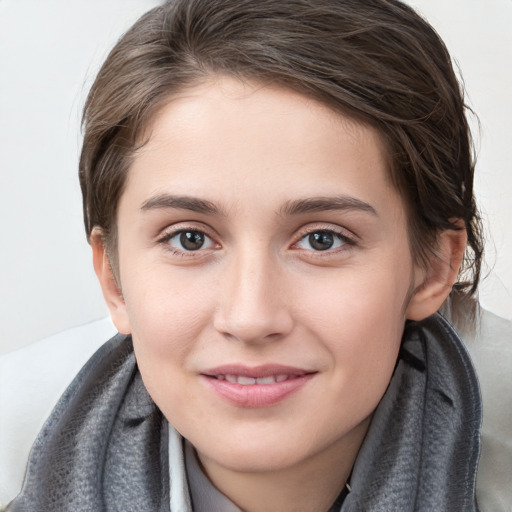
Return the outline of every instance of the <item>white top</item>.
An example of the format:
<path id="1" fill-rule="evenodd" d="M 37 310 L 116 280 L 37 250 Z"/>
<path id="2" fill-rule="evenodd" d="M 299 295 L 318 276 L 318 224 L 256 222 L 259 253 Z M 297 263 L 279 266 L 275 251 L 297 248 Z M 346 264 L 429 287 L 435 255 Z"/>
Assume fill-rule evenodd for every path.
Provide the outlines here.
<path id="1" fill-rule="evenodd" d="M 61 333 L 0 357 L 0 506 L 5 505 L 20 492 L 30 449 L 37 435 L 59 398 L 80 369 L 101 344 L 117 332 L 109 319 L 103 319 Z M 481 512 L 512 512 L 512 321 L 506 320 L 483 310 L 476 334 L 463 337 L 474 362 L 480 380 L 483 402 L 484 418 L 482 430 L 482 451 L 477 480 L 477 497 Z M 173 450 L 176 457 L 181 449 Z"/>
<path id="2" fill-rule="evenodd" d="M 109 318 L 107 318 L 65 331 L 0 357 L 0 506 L 5 505 L 20 492 L 29 453 L 34 440 L 62 394 L 85 363 L 100 346 L 117 332 Z"/>

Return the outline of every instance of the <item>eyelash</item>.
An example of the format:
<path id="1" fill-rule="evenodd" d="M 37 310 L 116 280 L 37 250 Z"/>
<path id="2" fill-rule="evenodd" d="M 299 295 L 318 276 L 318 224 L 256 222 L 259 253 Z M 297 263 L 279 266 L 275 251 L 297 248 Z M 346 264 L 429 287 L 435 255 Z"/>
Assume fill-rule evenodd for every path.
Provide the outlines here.
<path id="1" fill-rule="evenodd" d="M 197 233 L 203 235 L 205 239 L 208 239 L 213 246 L 220 246 L 211 235 L 207 233 L 203 228 L 182 226 L 165 233 L 156 242 L 160 244 L 173 255 L 186 258 L 187 257 L 196 257 L 206 250 L 216 248 L 212 247 L 205 248 L 201 247 L 196 250 L 191 250 L 181 249 L 171 246 L 170 241 L 174 238 L 180 236 L 186 233 Z"/>
<path id="2" fill-rule="evenodd" d="M 334 229 L 331 227 L 327 228 L 323 226 L 313 226 L 315 227 L 310 227 L 301 232 L 297 242 L 292 243 L 292 248 L 296 248 L 296 250 L 303 250 L 306 252 L 310 253 L 316 257 L 324 257 L 348 250 L 356 245 L 356 240 L 347 234 L 346 231 L 339 229 Z M 309 237 L 315 234 L 321 234 L 332 236 L 334 239 L 334 243 L 338 242 L 341 244 L 337 247 L 329 248 L 323 250 L 305 249 L 301 249 L 298 245 Z"/>
<path id="3" fill-rule="evenodd" d="M 306 252 L 319 257 L 335 254 L 341 251 L 345 251 L 356 245 L 356 240 L 348 235 L 344 231 L 319 226 L 306 229 L 300 233 L 298 240 L 291 245 L 292 249 Z M 202 228 L 182 226 L 167 232 L 156 241 L 174 255 L 181 257 L 196 257 L 209 250 L 221 247 L 211 235 Z M 170 244 L 171 240 L 186 233 L 195 233 L 204 236 L 205 240 L 209 240 L 210 245 L 218 247 L 201 247 L 196 250 L 181 249 L 174 247 Z M 317 250 L 300 248 L 298 245 L 314 234 L 320 234 L 332 236 L 335 244 L 337 240 L 341 245 L 337 247 Z"/>

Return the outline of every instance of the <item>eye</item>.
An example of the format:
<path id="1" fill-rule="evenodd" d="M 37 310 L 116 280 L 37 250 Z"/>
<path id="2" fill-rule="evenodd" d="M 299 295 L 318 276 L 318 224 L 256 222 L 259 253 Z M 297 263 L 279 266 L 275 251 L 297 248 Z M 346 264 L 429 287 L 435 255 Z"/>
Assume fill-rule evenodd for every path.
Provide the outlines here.
<path id="1" fill-rule="evenodd" d="M 186 252 L 198 251 L 202 249 L 211 249 L 216 245 L 212 239 L 202 231 L 187 229 L 178 231 L 166 236 L 163 241 L 177 251 Z"/>
<path id="2" fill-rule="evenodd" d="M 296 245 L 299 249 L 318 251 L 325 251 L 339 248 L 351 242 L 347 237 L 333 231 L 327 230 L 316 230 L 318 231 L 311 232 L 302 237 Z"/>

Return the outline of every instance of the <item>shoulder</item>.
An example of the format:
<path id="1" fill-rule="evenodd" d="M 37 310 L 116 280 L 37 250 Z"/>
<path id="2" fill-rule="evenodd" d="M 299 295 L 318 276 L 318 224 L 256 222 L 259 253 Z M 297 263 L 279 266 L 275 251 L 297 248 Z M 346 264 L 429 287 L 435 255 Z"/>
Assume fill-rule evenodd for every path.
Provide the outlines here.
<path id="1" fill-rule="evenodd" d="M 114 327 L 109 319 L 103 319 L 76 328 L 70 329 L 0 357 L 0 505 L 12 499 L 20 490 L 30 449 L 38 433 L 60 397 L 84 364 L 99 347 L 116 332 Z"/>
<path id="2" fill-rule="evenodd" d="M 512 470 L 512 321 L 500 317 L 481 308 L 475 332 L 463 334 L 463 339 L 471 356 L 478 375 L 481 389 L 483 408 L 482 445 L 477 484 L 477 494 L 482 511 L 508 511 L 512 502 L 512 487 L 509 482 Z"/>

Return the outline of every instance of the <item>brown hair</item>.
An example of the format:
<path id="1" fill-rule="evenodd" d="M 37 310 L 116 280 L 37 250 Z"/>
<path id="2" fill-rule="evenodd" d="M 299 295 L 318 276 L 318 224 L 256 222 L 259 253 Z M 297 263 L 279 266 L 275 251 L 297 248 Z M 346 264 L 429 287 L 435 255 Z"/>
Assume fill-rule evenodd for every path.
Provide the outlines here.
<path id="1" fill-rule="evenodd" d="M 462 270 L 455 288 L 464 296 L 471 296 L 478 284 L 483 247 L 480 222 L 473 195 L 473 157 L 463 95 L 444 44 L 431 26 L 410 8 L 396 0 L 172 0 L 148 12 L 123 36 L 111 52 L 96 78 L 85 105 L 83 123 L 85 131 L 80 163 L 80 181 L 82 189 L 86 232 L 89 237 L 95 225 L 102 229 L 115 268 L 116 248 L 116 211 L 133 154 L 140 142 L 141 134 L 154 113 L 173 94 L 214 74 L 228 74 L 246 80 L 277 84 L 296 90 L 377 128 L 387 144 L 391 163 L 391 178 L 403 197 L 409 211 L 409 229 L 412 252 L 417 261 L 425 262 L 440 230 L 457 229 L 454 222 L 462 218 L 467 231 L 468 243 Z"/>

